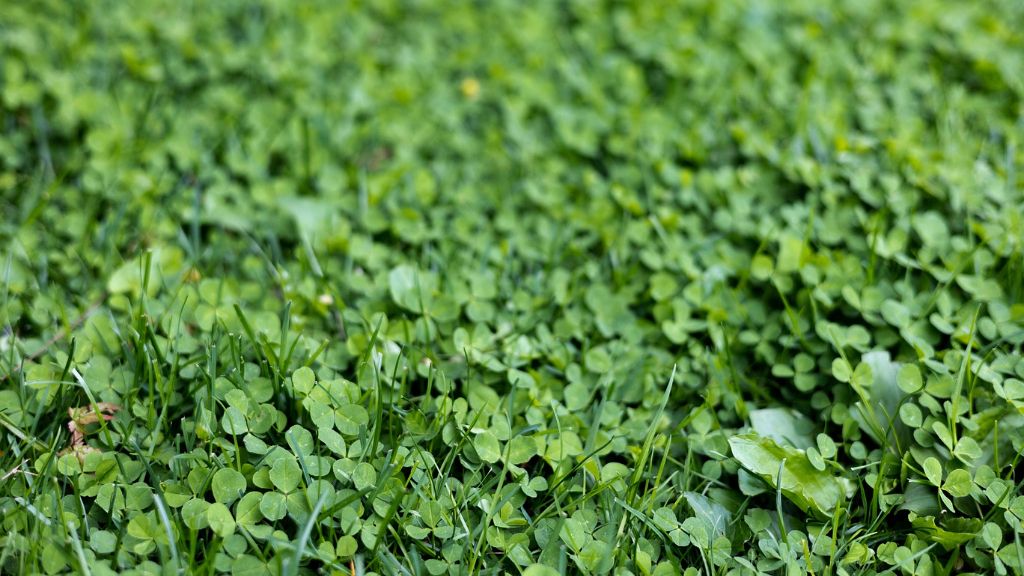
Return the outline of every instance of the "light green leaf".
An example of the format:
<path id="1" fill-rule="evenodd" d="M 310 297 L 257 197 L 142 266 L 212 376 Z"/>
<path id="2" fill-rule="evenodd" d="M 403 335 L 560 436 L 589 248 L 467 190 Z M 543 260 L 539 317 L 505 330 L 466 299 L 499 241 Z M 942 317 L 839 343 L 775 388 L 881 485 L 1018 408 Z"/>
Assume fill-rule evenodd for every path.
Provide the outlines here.
<path id="1" fill-rule="evenodd" d="M 590 574 L 603 574 L 609 571 L 613 565 L 614 559 L 608 544 L 598 540 L 592 540 L 583 547 L 578 556 L 580 562 Z"/>
<path id="2" fill-rule="evenodd" d="M 749 416 L 753 430 L 761 436 L 770 438 L 780 445 L 788 445 L 801 449 L 805 449 L 814 445 L 814 440 L 811 434 L 814 427 L 813 423 L 797 412 L 782 408 L 769 408 L 750 411 Z"/>
<path id="3" fill-rule="evenodd" d="M 339 558 L 346 559 L 354 555 L 358 548 L 358 544 L 354 537 L 347 535 L 339 538 L 336 547 L 336 553 Z"/>
<path id="4" fill-rule="evenodd" d="M 245 492 L 246 486 L 246 481 L 243 475 L 234 469 L 224 468 L 217 471 L 214 475 L 211 483 L 215 501 L 227 505 L 229 505 L 241 496 Z"/>
<path id="5" fill-rule="evenodd" d="M 353 484 L 357 490 L 361 490 L 375 486 L 377 482 L 377 472 L 370 463 L 362 462 L 356 466 L 352 473 Z"/>
<path id="6" fill-rule="evenodd" d="M 448 563 L 442 560 L 436 559 L 427 559 L 424 563 L 428 573 L 432 576 L 440 576 L 448 571 L 449 567 Z"/>
<path id="7" fill-rule="evenodd" d="M 347 445 L 341 435 L 331 429 L 320 428 L 317 432 L 320 441 L 332 452 L 339 456 L 343 456 L 347 454 Z"/>
<path id="8" fill-rule="evenodd" d="M 934 457 L 928 457 L 923 463 L 923 468 L 925 476 L 930 483 L 935 486 L 940 486 L 942 482 L 942 468 L 940 462 Z"/>
<path id="9" fill-rule="evenodd" d="M 929 541 L 936 542 L 948 551 L 953 549 L 974 539 L 981 530 L 984 523 L 981 519 L 952 518 L 944 522 L 943 526 L 938 525 L 934 517 L 930 516 L 915 518 L 912 522 L 915 531 Z"/>
<path id="10" fill-rule="evenodd" d="M 389 273 L 388 278 L 390 293 L 394 302 L 408 311 L 417 313 L 430 310 L 434 293 L 437 288 L 437 280 L 434 274 L 423 272 L 408 264 L 404 264 L 395 268 Z"/>
<path id="11" fill-rule="evenodd" d="M 273 573 L 267 564 L 255 556 L 244 554 L 234 559 L 231 565 L 231 576 L 271 576 Z"/>
<path id="12" fill-rule="evenodd" d="M 586 408 L 590 401 L 590 389 L 582 382 L 573 382 L 566 386 L 562 393 L 565 398 L 565 407 L 573 412 Z"/>
<path id="13" fill-rule="evenodd" d="M 590 541 L 590 536 L 587 532 L 584 525 L 574 517 L 570 517 L 563 521 L 559 536 L 563 542 L 571 550 L 575 552 L 582 550 L 585 545 Z"/>
<path id="14" fill-rule="evenodd" d="M 897 380 L 899 387 L 905 393 L 910 394 L 918 392 L 923 386 L 923 381 L 920 371 L 916 365 L 912 364 L 905 364 L 899 370 Z"/>
<path id="15" fill-rule="evenodd" d="M 182 518 L 186 526 L 193 530 L 200 530 L 208 526 L 206 514 L 210 504 L 204 500 L 195 498 L 187 502 L 182 506 L 181 513 Z"/>
<path id="16" fill-rule="evenodd" d="M 248 492 L 236 504 L 234 516 L 238 524 L 245 528 L 249 528 L 259 522 L 263 517 L 260 508 L 262 500 L 262 494 L 258 492 Z"/>
<path id="17" fill-rule="evenodd" d="M 832 363 L 832 372 L 834 377 L 839 381 L 844 383 L 849 382 L 853 373 L 853 370 L 848 361 L 842 358 L 835 358 Z"/>
<path id="18" fill-rule="evenodd" d="M 292 492 L 298 485 L 302 477 L 301 470 L 294 456 L 288 455 L 277 460 L 270 469 L 270 478 L 275 487 L 279 491 L 286 494 Z"/>
<path id="19" fill-rule="evenodd" d="M 495 435 L 488 430 L 476 435 L 473 443 L 478 455 L 484 462 L 491 463 L 497 462 L 501 456 L 501 446 Z"/>
<path id="20" fill-rule="evenodd" d="M 703 494 L 689 491 L 682 493 L 693 510 L 695 517 L 706 522 L 711 529 L 715 539 L 725 535 L 726 531 L 732 520 L 732 514 L 726 507 Z"/>
<path id="21" fill-rule="evenodd" d="M 745 434 L 732 437 L 728 441 L 734 456 L 742 466 L 765 481 L 775 489 L 780 489 L 784 496 L 802 509 L 822 518 L 830 517 L 836 507 L 845 501 L 847 489 L 845 481 L 828 473 L 815 469 L 802 451 L 780 446 L 772 440 L 755 434 Z M 781 467 L 781 487 L 777 482 Z"/>
<path id="22" fill-rule="evenodd" d="M 369 422 L 369 416 L 366 410 L 361 406 L 353 404 L 346 404 L 335 410 L 334 416 L 336 429 L 343 435 L 354 436 L 358 434 L 361 427 L 365 425 Z"/>
<path id="23" fill-rule="evenodd" d="M 906 403 L 900 406 L 899 413 L 901 421 L 908 426 L 915 428 L 920 427 L 923 423 L 923 414 L 919 407 L 915 404 L 910 403 Z"/>
<path id="24" fill-rule="evenodd" d="M 524 435 L 514 437 L 509 441 L 508 454 L 508 460 L 510 464 L 521 465 L 537 454 L 537 444 L 533 437 Z"/>
<path id="25" fill-rule="evenodd" d="M 558 570 L 542 564 L 532 564 L 525 569 L 522 576 L 559 576 L 560 574 Z"/>
<path id="26" fill-rule="evenodd" d="M 141 513 L 136 515 L 128 522 L 127 529 L 127 533 L 133 537 L 142 540 L 155 540 L 159 535 L 158 528 L 148 514 Z"/>
<path id="27" fill-rule="evenodd" d="M 221 425 L 225 432 L 229 434 L 240 435 L 245 434 L 248 430 L 245 415 L 237 408 L 229 405 L 221 419 Z"/>
<path id="28" fill-rule="evenodd" d="M 303 406 L 307 409 L 314 426 L 319 430 L 326 430 L 330 431 L 335 425 L 335 410 L 328 405 L 317 401 L 308 396 L 303 402 Z"/>
<path id="29" fill-rule="evenodd" d="M 296 393 L 302 396 L 308 395 L 312 390 L 315 384 L 315 375 L 312 369 L 304 366 L 292 373 L 292 386 Z"/>
<path id="30" fill-rule="evenodd" d="M 98 554 L 108 554 L 114 551 L 116 545 L 117 539 L 116 535 L 111 532 L 104 530 L 94 530 L 90 535 L 89 544 L 90 548 Z"/>
<path id="31" fill-rule="evenodd" d="M 211 505 L 207 511 L 207 519 L 212 530 L 218 535 L 224 538 L 234 533 L 236 527 L 236 523 L 229 509 L 223 504 L 218 502 Z"/>
<path id="32" fill-rule="evenodd" d="M 260 511 L 267 520 L 274 521 L 281 519 L 287 514 L 286 498 L 283 494 L 276 492 L 268 492 L 262 495 L 259 507 Z"/>
<path id="33" fill-rule="evenodd" d="M 792 272 L 798 270 L 802 263 L 802 259 L 805 248 L 805 243 L 801 238 L 788 234 L 783 234 L 779 240 L 779 254 L 777 260 L 776 267 L 779 272 L 784 273 Z"/>
<path id="34" fill-rule="evenodd" d="M 948 475 L 942 486 L 943 490 L 955 497 L 964 497 L 968 496 L 972 493 L 974 485 L 970 474 L 967 470 L 961 469 L 954 469 Z"/>

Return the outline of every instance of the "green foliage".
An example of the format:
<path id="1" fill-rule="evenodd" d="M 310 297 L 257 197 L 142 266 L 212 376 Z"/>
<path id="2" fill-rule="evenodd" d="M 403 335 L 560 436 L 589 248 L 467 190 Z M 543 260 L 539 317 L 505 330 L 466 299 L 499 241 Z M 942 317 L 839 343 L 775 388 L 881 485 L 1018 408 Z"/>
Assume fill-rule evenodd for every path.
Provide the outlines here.
<path id="1" fill-rule="evenodd" d="M 331 2 L 324 0 L 192 3 L 41 0 L 5 5 L 0 16 L 0 573 L 188 574 L 686 574 L 1018 574 L 1024 572 L 1024 494 L 1019 464 L 1024 445 L 1024 195 L 1022 6 L 1012 0 L 797 1 Z"/>

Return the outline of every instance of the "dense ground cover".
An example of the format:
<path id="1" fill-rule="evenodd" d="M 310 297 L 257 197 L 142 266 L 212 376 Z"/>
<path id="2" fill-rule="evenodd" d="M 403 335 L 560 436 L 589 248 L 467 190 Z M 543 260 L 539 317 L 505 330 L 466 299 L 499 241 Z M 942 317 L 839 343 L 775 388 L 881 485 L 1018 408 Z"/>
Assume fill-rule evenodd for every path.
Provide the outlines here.
<path id="1" fill-rule="evenodd" d="M 5 2 L 0 18 L 0 573 L 462 574 L 883 574 L 1022 573 L 1024 565 L 1021 453 L 1024 448 L 1024 178 L 1024 7 L 1018 1 L 614 1 L 147 2 Z"/>

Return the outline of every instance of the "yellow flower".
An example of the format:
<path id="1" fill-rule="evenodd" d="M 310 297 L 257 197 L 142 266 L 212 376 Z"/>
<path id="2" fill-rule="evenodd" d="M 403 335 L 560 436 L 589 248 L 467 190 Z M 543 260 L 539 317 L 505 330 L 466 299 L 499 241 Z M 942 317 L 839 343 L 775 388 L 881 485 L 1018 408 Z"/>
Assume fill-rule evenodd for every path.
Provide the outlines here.
<path id="1" fill-rule="evenodd" d="M 475 77 L 468 77 L 463 79 L 460 85 L 460 89 L 464 97 L 470 100 L 474 100 L 478 98 L 481 88 L 480 82 Z"/>

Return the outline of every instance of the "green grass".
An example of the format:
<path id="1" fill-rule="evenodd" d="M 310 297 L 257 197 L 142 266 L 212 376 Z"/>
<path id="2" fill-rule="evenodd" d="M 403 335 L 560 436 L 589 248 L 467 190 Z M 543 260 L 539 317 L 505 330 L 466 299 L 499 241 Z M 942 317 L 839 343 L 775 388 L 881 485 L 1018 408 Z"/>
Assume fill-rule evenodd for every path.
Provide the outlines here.
<path id="1" fill-rule="evenodd" d="M 1022 127 L 1024 123 L 1024 8 L 1016 0 L 806 1 L 325 2 L 62 2 L 39 0 L 0 11 L 0 574 L 397 574 L 871 575 L 1024 574 L 1024 477 L 1024 363 Z"/>

